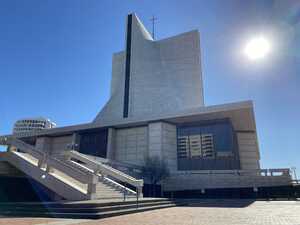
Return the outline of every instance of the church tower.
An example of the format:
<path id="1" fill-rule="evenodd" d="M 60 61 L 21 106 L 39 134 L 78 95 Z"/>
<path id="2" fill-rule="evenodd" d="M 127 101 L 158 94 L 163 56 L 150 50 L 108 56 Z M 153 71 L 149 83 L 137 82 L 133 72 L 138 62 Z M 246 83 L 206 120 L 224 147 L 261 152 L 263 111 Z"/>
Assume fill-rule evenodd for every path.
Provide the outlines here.
<path id="1" fill-rule="evenodd" d="M 168 38 L 160 40 L 154 40 L 150 34 L 135 14 L 131 14 L 127 16 L 126 31 L 126 50 L 113 54 L 111 89 L 110 98 L 106 104 L 94 120 L 95 123 L 119 121 L 130 119 L 146 119 L 155 116 L 163 116 L 172 113 L 181 112 L 198 107 L 204 106 L 203 91 L 200 57 L 200 40 L 198 31 L 192 31 Z"/>

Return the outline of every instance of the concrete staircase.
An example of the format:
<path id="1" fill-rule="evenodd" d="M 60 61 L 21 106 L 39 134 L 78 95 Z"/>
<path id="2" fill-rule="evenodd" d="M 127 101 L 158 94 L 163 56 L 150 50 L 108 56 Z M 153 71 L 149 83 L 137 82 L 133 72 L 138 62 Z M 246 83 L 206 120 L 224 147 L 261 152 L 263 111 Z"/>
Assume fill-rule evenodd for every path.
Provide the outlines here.
<path id="1" fill-rule="evenodd" d="M 114 198 L 124 198 L 124 194 L 125 196 L 125 198 L 136 197 L 136 193 L 130 190 L 131 189 L 126 189 L 122 186 L 120 186 L 117 182 L 117 186 L 114 182 L 115 181 L 107 181 L 107 178 L 104 178 L 102 181 L 100 177 L 99 183 L 97 184 L 96 189 L 97 197 L 100 198 L 105 199 L 105 198 L 109 199 Z"/>
<path id="2" fill-rule="evenodd" d="M 136 191 L 130 189 L 119 183 L 114 180 L 113 176 L 103 175 L 104 171 L 103 173 L 98 174 L 98 182 L 96 186 L 96 197 L 97 199 L 102 198 L 100 199 L 122 198 L 129 198 L 136 197 L 137 195 Z M 92 172 L 97 169 L 93 170 L 86 166 L 86 164 L 76 162 L 72 160 L 69 159 L 73 157 L 76 159 L 80 159 L 84 161 L 86 163 L 92 163 L 95 165 L 94 166 L 100 162 L 95 161 L 88 156 L 85 155 L 74 151 L 69 152 L 69 158 L 66 162 L 70 165 L 84 172 Z M 131 177 L 106 165 L 102 164 L 103 167 L 112 172 L 116 172 L 118 174 L 130 179 L 132 179 Z M 139 195 L 142 196 L 142 192 L 141 189 Z"/>
<path id="3" fill-rule="evenodd" d="M 7 162 L 45 186 L 49 189 L 56 193 L 58 198 L 68 200 L 80 200 L 103 199 L 137 197 L 136 198 L 142 197 L 143 180 L 138 180 L 126 174 L 100 162 L 93 160 L 87 156 L 74 151 L 68 151 L 65 157 L 55 158 L 40 151 L 34 147 L 13 136 L 0 138 L 0 144 L 9 146 L 9 151 L 5 153 L 4 158 Z M 124 184 L 134 188 L 133 190 L 123 185 Z"/>
<path id="4" fill-rule="evenodd" d="M 0 204 L 0 215 L 3 216 L 34 217 L 43 217 L 66 218 L 96 219 L 126 214 L 133 213 L 141 212 L 150 210 L 159 209 L 177 206 L 184 205 L 185 203 L 181 201 L 176 202 L 168 199 L 141 199 L 138 204 L 135 200 L 119 201 L 115 200 L 115 201 L 110 200 L 97 202 L 97 201 L 74 202 L 66 203 L 62 202 L 54 203 L 13 203 L 15 204 L 8 203 L 4 203 Z"/>

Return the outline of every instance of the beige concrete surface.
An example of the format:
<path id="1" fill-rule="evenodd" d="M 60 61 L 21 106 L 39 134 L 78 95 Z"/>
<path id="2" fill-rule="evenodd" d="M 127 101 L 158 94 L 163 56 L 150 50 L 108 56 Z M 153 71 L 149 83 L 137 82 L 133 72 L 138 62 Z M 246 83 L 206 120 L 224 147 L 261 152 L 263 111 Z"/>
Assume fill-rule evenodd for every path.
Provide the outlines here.
<path id="1" fill-rule="evenodd" d="M 55 222 L 59 221 L 59 219 L 43 218 L 1 218 L 0 216 L 0 225 L 32 225 L 41 224 L 45 224 L 49 223 L 50 224 L 51 222 Z"/>

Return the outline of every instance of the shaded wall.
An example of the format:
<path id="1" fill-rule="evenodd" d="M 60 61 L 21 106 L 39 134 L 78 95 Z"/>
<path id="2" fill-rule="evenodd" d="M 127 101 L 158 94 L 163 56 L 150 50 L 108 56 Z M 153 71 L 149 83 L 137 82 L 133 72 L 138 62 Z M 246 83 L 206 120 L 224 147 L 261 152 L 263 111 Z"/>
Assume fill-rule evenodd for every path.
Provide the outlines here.
<path id="1" fill-rule="evenodd" d="M 22 202 L 27 201 L 32 202 L 47 201 L 51 201 L 51 195 L 55 195 L 54 194 L 50 192 L 50 191 L 40 184 L 32 179 L 27 177 L 18 177 L 0 176 L 0 202 Z"/>

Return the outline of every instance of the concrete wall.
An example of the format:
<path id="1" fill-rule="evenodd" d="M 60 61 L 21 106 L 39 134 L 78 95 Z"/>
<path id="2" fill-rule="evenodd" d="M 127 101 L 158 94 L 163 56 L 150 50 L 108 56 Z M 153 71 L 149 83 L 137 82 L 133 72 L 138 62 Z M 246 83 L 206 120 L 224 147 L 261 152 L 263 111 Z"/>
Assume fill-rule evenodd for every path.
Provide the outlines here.
<path id="1" fill-rule="evenodd" d="M 176 173 L 163 182 L 163 187 L 164 191 L 194 190 L 197 190 L 213 188 L 230 188 L 253 187 L 257 187 L 280 186 L 285 186 L 290 185 L 291 178 L 288 173 L 283 173 L 279 176 L 261 176 L 260 174 L 250 173 L 247 172 L 249 171 L 237 170 L 223 171 L 195 171 L 192 173 L 184 172 L 186 173 L 180 172 Z"/>
<path id="2" fill-rule="evenodd" d="M 63 154 L 64 151 L 67 151 L 67 145 L 73 142 L 73 136 L 71 135 L 66 135 L 68 136 L 50 137 L 38 137 L 36 143 L 36 148 L 40 150 L 41 151 L 48 152 L 48 154 L 50 154 L 54 156 L 58 156 L 62 154 Z"/>
<path id="3" fill-rule="evenodd" d="M 237 132 L 237 136 L 239 149 L 239 153 L 241 166 L 241 169 L 245 170 L 258 169 L 260 168 L 259 161 L 260 158 L 257 140 L 257 136 L 255 132 Z"/>
<path id="4" fill-rule="evenodd" d="M 67 145 L 73 142 L 73 136 L 71 135 L 67 135 L 69 136 L 64 136 L 51 138 L 51 154 L 54 155 L 59 155 L 63 153 L 65 151 L 67 151 Z"/>
<path id="5" fill-rule="evenodd" d="M 51 152 L 52 141 L 51 138 L 47 137 L 38 137 L 36 141 L 36 146 L 35 144 L 36 149 L 38 149 L 40 151 L 47 152 L 49 155 Z"/>
<path id="6" fill-rule="evenodd" d="M 112 75 L 110 91 L 110 97 L 108 101 L 98 114 L 95 120 L 96 121 L 113 121 L 121 119 L 123 116 L 123 104 L 124 96 L 125 74 L 125 51 L 124 51 L 117 53 L 113 54 L 112 65 Z"/>
<path id="7" fill-rule="evenodd" d="M 148 153 L 148 131 L 147 126 L 142 126 L 144 127 L 140 127 L 121 129 L 116 129 L 115 133 L 115 137 L 116 143 L 115 141 L 114 159 L 118 161 L 123 162 L 129 163 L 137 165 L 143 165 Z"/>
<path id="8" fill-rule="evenodd" d="M 111 158 L 121 162 L 130 163 L 137 165 L 144 165 L 146 157 L 152 157 L 157 156 L 164 159 L 168 166 L 170 170 L 174 171 L 177 170 L 177 143 L 176 126 L 166 123 L 160 122 L 155 123 L 151 123 L 147 126 L 137 127 L 133 128 L 119 129 L 115 129 L 112 133 L 114 134 L 112 138 L 115 142 L 110 150 L 112 157 Z"/>

